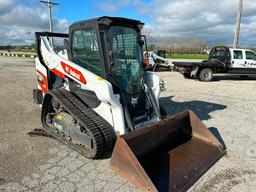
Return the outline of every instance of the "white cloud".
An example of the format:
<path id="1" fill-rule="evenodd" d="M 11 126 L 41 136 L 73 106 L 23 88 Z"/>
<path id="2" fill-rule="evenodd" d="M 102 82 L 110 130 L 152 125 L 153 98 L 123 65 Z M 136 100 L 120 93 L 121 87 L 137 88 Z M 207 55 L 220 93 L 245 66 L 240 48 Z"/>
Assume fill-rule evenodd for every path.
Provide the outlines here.
<path id="1" fill-rule="evenodd" d="M 19 1 L 15 0 L 0 0 L 0 15 L 7 13 L 9 10 L 10 12 L 10 9 Z"/>
<path id="2" fill-rule="evenodd" d="M 160 36 L 194 37 L 202 39 L 212 44 L 232 44 L 238 4 L 238 0 L 210 0 L 206 1 L 200 0 L 174 0 L 170 1 L 160 0 L 155 0 L 150 4 L 144 4 L 145 9 L 141 13 L 150 17 L 151 21 L 150 27 L 153 34 L 151 35 Z M 255 39 L 256 33 L 255 26 L 256 8 L 256 4 L 255 0 L 248 0 L 244 1 L 242 21 L 240 35 L 240 45 L 256 45 Z M 140 6 L 136 9 L 141 10 Z"/>
<path id="3" fill-rule="evenodd" d="M 26 6 L 26 1 L 16 0 L 10 0 L 6 1 L 4 0 L 0 0 L 0 21 L 1 25 L 0 32 L 0 44 L 29 44 L 34 42 L 34 31 L 49 31 L 48 16 L 47 7 L 43 5 L 38 1 L 37 3 L 31 3 Z M 54 19 L 53 23 L 54 31 L 59 32 L 66 32 L 68 28 L 69 24 L 66 19 Z"/>
<path id="4" fill-rule="evenodd" d="M 151 36 L 160 37 L 158 36 L 167 37 L 175 37 L 182 38 L 193 37 L 201 39 L 211 44 L 227 44 L 231 45 L 233 41 L 233 37 L 235 26 L 237 10 L 239 0 L 163 0 L 152 0 L 147 2 L 139 0 L 127 0 L 121 1 L 107 0 L 101 5 L 106 5 L 104 11 L 108 13 L 116 13 L 119 11 L 129 7 L 134 7 L 134 10 L 141 14 L 141 15 L 150 19 L 150 23 L 146 23 L 146 29 L 148 35 L 150 30 Z M 244 0 L 243 7 L 243 13 L 240 34 L 240 45 L 252 46 L 256 46 L 256 42 L 253 40 L 256 36 L 255 24 L 256 18 L 256 4 L 255 0 Z M 125 2 L 122 4 L 119 2 Z"/>
<path id="5" fill-rule="evenodd" d="M 192 37 L 204 40 L 211 44 L 232 44 L 235 26 L 236 14 L 239 0 L 152 0 L 147 2 L 140 0 L 124 0 L 120 1 L 112 0 L 99 1 L 95 2 L 95 9 L 101 16 L 102 14 L 119 15 L 133 8 L 134 12 L 139 13 L 141 16 L 150 18 L 150 23 L 146 23 L 147 32 L 154 36 L 186 38 Z M 47 8 L 36 0 L 0 0 L 0 44 L 11 43 L 24 43 L 28 41 L 33 41 L 34 37 L 34 31 L 44 31 L 48 30 L 48 17 Z M 244 0 L 243 13 L 240 34 L 240 45 L 256 46 L 256 4 L 255 0 Z M 54 19 L 54 30 L 60 32 L 66 32 L 69 24 L 67 20 L 63 19 Z"/>

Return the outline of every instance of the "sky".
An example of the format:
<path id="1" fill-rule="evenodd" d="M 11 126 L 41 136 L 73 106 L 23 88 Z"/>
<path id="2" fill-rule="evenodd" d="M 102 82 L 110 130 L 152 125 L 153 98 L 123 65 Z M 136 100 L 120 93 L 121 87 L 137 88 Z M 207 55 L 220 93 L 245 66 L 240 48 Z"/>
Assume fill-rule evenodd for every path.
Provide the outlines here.
<path id="1" fill-rule="evenodd" d="M 239 0 L 145 0 L 54 0 L 60 5 L 53 7 L 54 29 L 55 32 L 68 32 L 68 28 L 73 22 L 99 16 L 120 16 L 140 20 L 145 23 L 144 30 L 146 34 L 150 34 L 150 36 L 167 38 L 170 37 L 185 38 L 190 37 L 199 39 L 204 41 L 211 45 L 223 44 L 226 45 L 231 45 L 233 41 L 233 36 L 235 28 L 236 14 Z M 38 0 L 0 0 L 0 45 L 4 45 L 9 44 L 13 45 L 22 44 L 30 44 L 34 42 L 34 31 L 47 31 L 49 28 L 47 7 Z M 252 46 L 256 47 L 256 0 L 244 0 L 239 43 L 242 46 Z"/>

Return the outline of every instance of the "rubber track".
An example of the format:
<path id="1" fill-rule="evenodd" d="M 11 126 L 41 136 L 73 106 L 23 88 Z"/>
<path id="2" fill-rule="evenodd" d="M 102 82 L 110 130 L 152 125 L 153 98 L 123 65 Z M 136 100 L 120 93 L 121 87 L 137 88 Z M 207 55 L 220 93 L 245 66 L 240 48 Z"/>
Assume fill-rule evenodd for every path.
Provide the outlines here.
<path id="1" fill-rule="evenodd" d="M 110 124 L 104 119 L 100 116 L 94 111 L 83 103 L 74 95 L 70 92 L 67 91 L 63 89 L 60 90 L 60 92 L 73 104 L 88 118 L 99 128 L 104 138 L 104 151 L 107 152 L 113 149 L 113 147 L 115 140 L 116 139 L 114 130 Z"/>
<path id="2" fill-rule="evenodd" d="M 69 146 L 83 155 L 88 158 L 97 158 L 108 153 L 107 149 L 108 150 L 112 149 L 113 144 L 112 143 L 115 137 L 112 127 L 102 120 L 99 120 L 101 117 L 96 114 L 93 110 L 87 107 L 79 100 L 73 95 L 64 89 L 60 90 L 55 89 L 48 92 L 45 98 L 42 110 L 42 122 L 46 131 Z M 73 143 L 61 135 L 57 133 L 51 128 L 50 129 L 44 121 L 45 116 L 50 109 L 51 105 L 51 99 L 48 99 L 50 94 L 52 98 L 55 97 L 65 110 L 77 120 L 86 130 L 92 137 L 96 146 L 93 152 L 89 149 Z"/>

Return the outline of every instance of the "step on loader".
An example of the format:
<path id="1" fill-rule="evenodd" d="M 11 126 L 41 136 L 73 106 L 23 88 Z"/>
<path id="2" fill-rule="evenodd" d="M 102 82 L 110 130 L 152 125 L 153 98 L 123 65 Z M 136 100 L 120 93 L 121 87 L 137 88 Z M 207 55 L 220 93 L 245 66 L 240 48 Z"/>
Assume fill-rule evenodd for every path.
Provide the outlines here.
<path id="1" fill-rule="evenodd" d="M 139 21 L 125 18 L 107 16 L 77 22 L 71 25 L 68 34 L 43 32 L 36 32 L 36 46 L 37 56 L 35 60 L 36 68 L 36 88 L 33 92 L 34 101 L 42 107 L 41 118 L 43 129 L 46 133 L 66 144 L 86 157 L 93 159 L 105 157 L 112 152 L 112 157 L 110 163 L 111 168 L 119 174 L 144 191 L 185 191 L 216 162 L 225 154 L 224 148 L 192 111 L 185 111 L 172 116 L 162 116 L 159 104 L 159 93 L 165 89 L 164 83 L 155 73 L 145 70 L 146 61 L 143 57 L 143 46 L 147 47 L 145 36 L 141 35 L 143 23 Z M 64 45 L 60 43 L 59 39 L 63 39 Z"/>

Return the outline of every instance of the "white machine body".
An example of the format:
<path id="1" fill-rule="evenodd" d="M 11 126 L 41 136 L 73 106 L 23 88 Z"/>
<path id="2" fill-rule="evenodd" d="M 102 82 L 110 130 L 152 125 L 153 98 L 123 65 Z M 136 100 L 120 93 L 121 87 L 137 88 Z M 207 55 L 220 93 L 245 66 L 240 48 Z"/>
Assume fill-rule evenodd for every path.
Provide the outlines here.
<path id="1" fill-rule="evenodd" d="M 93 91 L 101 102 L 99 106 L 92 109 L 102 117 L 110 124 L 112 125 L 115 130 L 118 134 L 123 134 L 127 132 L 124 116 L 123 108 L 120 102 L 120 94 L 114 94 L 113 89 L 111 83 L 69 60 L 68 59 L 67 51 L 65 50 L 55 53 L 50 44 L 46 36 L 41 38 L 40 48 L 44 63 L 46 64 L 50 71 L 54 73 L 64 79 L 65 79 L 65 83 L 64 88 L 69 90 L 69 84 L 68 79 L 72 79 L 78 83 L 81 89 Z M 159 104 L 158 100 L 160 92 L 165 89 L 164 84 L 156 74 L 152 72 L 145 71 L 145 86 L 150 87 L 153 92 L 156 101 L 159 108 Z M 40 62 L 38 58 L 35 59 L 37 74 L 37 79 L 42 78 L 42 84 L 39 80 L 38 87 L 44 94 L 48 91 L 47 84 L 47 71 L 43 65 Z M 152 117 L 150 121 L 150 119 L 146 122 L 136 126 L 137 127 L 141 127 L 146 124 L 148 124 L 156 120 L 156 117 Z"/>

